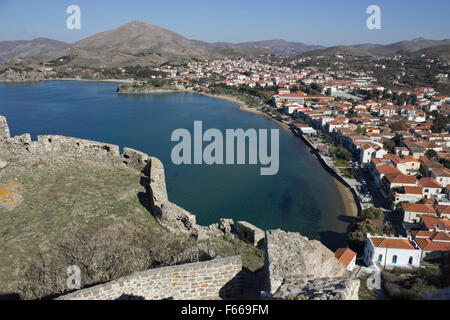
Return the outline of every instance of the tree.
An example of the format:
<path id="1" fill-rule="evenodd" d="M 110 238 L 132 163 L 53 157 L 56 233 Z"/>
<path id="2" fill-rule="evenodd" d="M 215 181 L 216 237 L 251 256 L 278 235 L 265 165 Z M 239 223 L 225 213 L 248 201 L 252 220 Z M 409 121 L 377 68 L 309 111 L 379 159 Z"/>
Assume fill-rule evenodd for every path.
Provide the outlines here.
<path id="1" fill-rule="evenodd" d="M 352 154 L 348 150 L 343 147 L 343 145 L 339 145 L 338 147 L 331 147 L 329 151 L 330 151 L 330 154 L 336 158 L 345 160 L 347 161 L 352 159 Z"/>
<path id="2" fill-rule="evenodd" d="M 395 142 L 391 139 L 386 139 L 388 140 L 384 140 L 383 145 L 384 149 L 389 151 L 390 153 L 394 153 L 395 146 L 396 146 Z"/>
<path id="3" fill-rule="evenodd" d="M 366 220 L 355 223 L 351 225 L 351 230 L 346 239 L 347 244 L 351 249 L 359 254 L 363 254 L 366 241 L 366 237 L 368 233 L 372 234 L 372 235 L 376 234 L 380 235 L 383 234 L 388 235 L 392 235 L 393 231 L 391 226 L 387 226 L 379 227 L 373 224 Z"/>
<path id="4" fill-rule="evenodd" d="M 439 162 L 442 164 L 448 169 L 450 169 L 450 160 L 444 159 L 443 159 Z"/>
<path id="5" fill-rule="evenodd" d="M 391 123 L 391 129 L 395 131 L 406 131 L 408 128 L 408 124 L 406 120 L 401 120 L 399 121 L 398 121 Z"/>
<path id="6" fill-rule="evenodd" d="M 433 120 L 433 124 L 431 127 L 432 132 L 435 133 L 440 133 L 445 130 L 446 130 L 447 126 L 449 123 L 449 116 L 445 116 L 438 113 L 436 114 L 438 115 L 434 114 L 435 116 Z"/>
<path id="7" fill-rule="evenodd" d="M 372 206 L 372 207 L 362 210 L 361 214 L 361 218 L 365 219 L 369 219 L 380 220 L 384 219 L 384 215 L 382 210 L 378 208 L 376 208 Z"/>
<path id="8" fill-rule="evenodd" d="M 363 135 L 367 134 L 366 133 L 366 128 L 360 127 L 358 127 L 355 131 L 360 134 Z"/>
<path id="9" fill-rule="evenodd" d="M 432 149 L 428 149 L 425 154 L 425 156 L 431 159 L 435 158 L 437 156 L 437 152 L 436 151 Z"/>

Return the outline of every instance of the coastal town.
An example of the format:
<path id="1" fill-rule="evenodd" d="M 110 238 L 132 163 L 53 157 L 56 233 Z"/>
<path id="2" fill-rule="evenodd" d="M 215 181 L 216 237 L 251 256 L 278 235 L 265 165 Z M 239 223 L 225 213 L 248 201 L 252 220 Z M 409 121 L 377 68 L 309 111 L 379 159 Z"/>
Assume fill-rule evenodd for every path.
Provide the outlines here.
<path id="1" fill-rule="evenodd" d="M 80 301 L 120 301 L 118 309 L 134 300 L 151 301 L 151 310 L 170 319 L 200 318 L 219 319 L 276 319 L 293 314 L 337 313 L 334 302 L 347 314 L 372 303 L 373 307 L 393 301 L 387 313 L 404 318 L 417 315 L 416 307 L 399 308 L 397 301 L 430 305 L 433 314 L 445 317 L 446 301 L 450 300 L 450 31 L 450 1 L 386 1 L 339 3 L 332 1 L 137 1 L 20 2 L 3 0 L 0 9 L 0 300 L 43 301 Z M 113 302 L 105 310 L 116 314 Z"/>
<path id="2" fill-rule="evenodd" d="M 348 239 L 349 249 L 339 249 L 336 255 L 343 258 L 346 265 L 353 266 L 357 257 L 366 266 L 375 270 L 388 267 L 419 267 L 423 260 L 438 258 L 450 250 L 450 138 L 449 129 L 450 97 L 439 93 L 432 87 L 418 87 L 410 89 L 395 89 L 408 74 L 403 70 L 393 78 L 390 87 L 378 83 L 373 71 L 354 71 L 342 68 L 342 62 L 349 58 L 338 55 L 332 58 L 337 62 L 325 70 L 316 66 L 308 66 L 301 68 L 302 64 L 314 65 L 310 60 L 319 62 L 325 57 L 301 58 L 282 63 L 269 63 L 267 57 L 256 59 L 232 58 L 208 61 L 193 61 L 180 65 L 167 64 L 157 67 L 121 67 L 113 69 L 99 68 L 64 67 L 66 58 L 22 73 L 35 72 L 42 78 L 67 78 L 99 80 L 108 76 L 131 83 L 123 86 L 156 90 L 183 90 L 232 98 L 242 103 L 247 110 L 264 114 L 299 135 L 324 164 L 351 193 L 355 203 L 353 215 L 360 217 L 360 221 L 351 225 Z M 373 67 L 384 69 L 383 60 L 393 60 L 405 66 L 406 60 L 401 54 L 378 61 Z M 448 69 L 447 62 L 421 57 L 424 62 Z M 446 83 L 449 74 L 438 73 L 435 77 L 439 83 Z M 354 235 L 364 233 L 364 239 L 355 239 Z M 2 70 L 4 75 L 14 70 Z M 359 59 L 351 56 L 350 61 Z"/>
<path id="3" fill-rule="evenodd" d="M 134 94 L 188 92 L 229 100 L 238 104 L 241 110 L 262 115 L 276 122 L 284 129 L 297 136 L 335 181 L 345 208 L 347 228 L 345 245 L 335 251 L 334 255 L 354 277 L 361 279 L 360 298 L 375 299 L 415 299 L 434 286 L 400 290 L 392 279 L 416 283 L 425 282 L 423 274 L 433 272 L 434 277 L 446 271 L 439 271 L 449 258 L 450 246 L 450 105 L 448 78 L 449 65 L 447 60 L 425 55 L 401 55 L 375 57 L 357 56 L 343 52 L 339 54 L 296 57 L 285 57 L 275 54 L 264 54 L 257 57 L 235 57 L 208 59 L 193 59 L 183 62 L 168 62 L 158 66 L 78 66 L 71 63 L 71 55 L 45 62 L 27 59 L 12 59 L 0 65 L 0 80 L 6 82 L 56 80 L 108 81 L 119 83 L 117 94 Z M 252 231 L 264 236 L 264 231 L 250 224 Z M 395 278 L 399 269 L 404 270 L 406 278 Z"/>

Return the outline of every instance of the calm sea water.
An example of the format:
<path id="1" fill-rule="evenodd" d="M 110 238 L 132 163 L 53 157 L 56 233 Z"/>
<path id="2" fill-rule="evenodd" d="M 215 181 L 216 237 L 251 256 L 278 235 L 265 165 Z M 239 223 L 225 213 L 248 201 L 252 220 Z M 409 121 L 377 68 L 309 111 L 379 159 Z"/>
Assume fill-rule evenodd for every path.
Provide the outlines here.
<path id="1" fill-rule="evenodd" d="M 236 104 L 226 101 L 189 93 L 161 94 L 139 96 L 115 94 L 117 84 L 67 81 L 20 84 L 0 84 L 0 114 L 7 117 L 12 135 L 30 133 L 35 140 L 38 134 L 58 134 L 106 142 L 143 151 L 162 160 L 165 168 L 169 200 L 196 214 L 198 223 L 204 225 L 215 223 L 222 217 L 251 222 L 264 230 L 277 228 L 299 232 L 307 237 L 322 240 L 331 250 L 343 245 L 346 225 L 343 221 L 344 208 L 337 189 L 330 176 L 310 154 L 303 143 L 289 132 L 280 129 L 280 170 L 276 176 L 260 176 L 260 166 L 238 165 L 173 165 L 170 156 L 172 148 L 176 143 L 170 141 L 172 131 L 178 128 L 185 128 L 193 132 L 193 121 L 203 120 L 203 128 L 219 128 L 224 134 L 226 129 L 243 128 L 254 128 L 279 129 L 278 125 L 265 117 L 240 111 Z"/>

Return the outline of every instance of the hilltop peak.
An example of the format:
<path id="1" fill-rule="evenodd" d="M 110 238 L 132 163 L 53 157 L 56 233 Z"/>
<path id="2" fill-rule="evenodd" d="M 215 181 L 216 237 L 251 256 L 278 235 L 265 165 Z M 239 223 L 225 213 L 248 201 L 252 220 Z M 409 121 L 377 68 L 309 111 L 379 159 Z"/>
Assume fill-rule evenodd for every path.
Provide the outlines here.
<path id="1" fill-rule="evenodd" d="M 418 37 L 411 40 L 411 41 L 415 42 L 420 41 L 426 41 L 429 39 L 422 37 Z"/>

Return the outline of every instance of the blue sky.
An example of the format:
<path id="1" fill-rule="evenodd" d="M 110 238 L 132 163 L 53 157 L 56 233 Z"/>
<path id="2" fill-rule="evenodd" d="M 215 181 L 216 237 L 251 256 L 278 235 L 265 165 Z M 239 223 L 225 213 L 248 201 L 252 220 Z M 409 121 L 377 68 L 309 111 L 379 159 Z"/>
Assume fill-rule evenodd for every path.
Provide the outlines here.
<path id="1" fill-rule="evenodd" d="M 74 42 L 93 34 L 115 28 L 127 22 L 135 20 L 154 24 L 171 30 L 191 39 L 213 42 L 219 41 L 236 42 L 264 40 L 281 38 L 287 40 L 329 46 L 341 44 L 377 43 L 384 44 L 421 37 L 436 39 L 450 38 L 450 0 L 419 1 L 415 0 L 338 0 L 270 0 L 228 0 L 224 1 L 210 0 L 123 0 L 119 1 L 93 0 L 0 0 L 0 40 L 28 40 L 38 37 L 47 37 L 68 42 Z M 66 8 L 74 3 L 81 8 L 81 30 L 67 30 L 66 25 L 67 14 Z M 368 30 L 366 26 L 367 17 L 366 10 L 368 6 L 374 4 L 380 6 L 382 30 Z"/>

